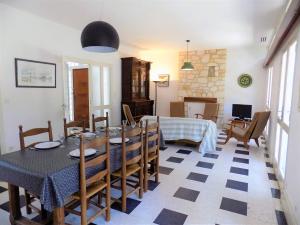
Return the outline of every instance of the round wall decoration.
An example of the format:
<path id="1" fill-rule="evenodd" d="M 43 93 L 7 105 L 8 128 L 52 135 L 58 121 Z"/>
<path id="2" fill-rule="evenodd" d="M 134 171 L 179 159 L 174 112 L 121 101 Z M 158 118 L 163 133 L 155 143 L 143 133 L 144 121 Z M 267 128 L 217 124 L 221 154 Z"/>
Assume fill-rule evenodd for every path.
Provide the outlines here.
<path id="1" fill-rule="evenodd" d="M 251 75 L 247 74 L 241 74 L 238 78 L 238 83 L 241 87 L 246 88 L 250 86 L 251 86 L 252 82 L 252 78 Z"/>

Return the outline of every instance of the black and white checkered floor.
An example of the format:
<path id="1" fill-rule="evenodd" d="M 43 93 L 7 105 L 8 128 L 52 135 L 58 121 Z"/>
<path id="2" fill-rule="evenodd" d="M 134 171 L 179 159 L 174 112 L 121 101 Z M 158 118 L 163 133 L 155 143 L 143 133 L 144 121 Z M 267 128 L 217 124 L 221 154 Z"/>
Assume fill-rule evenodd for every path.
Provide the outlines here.
<path id="1" fill-rule="evenodd" d="M 284 214 L 281 209 L 280 200 L 281 195 L 273 169 L 272 165 L 268 160 L 269 156 L 264 147 L 264 140 L 260 140 L 262 147 L 258 149 L 252 142 L 249 151 L 233 139 L 226 145 L 221 145 L 225 137 L 220 131 L 217 151 L 203 156 L 193 147 L 169 144 L 167 150 L 161 151 L 160 160 L 160 184 L 150 182 L 148 191 L 140 201 L 134 193 L 129 199 L 127 213 L 122 213 L 118 204 L 112 205 L 111 220 L 108 224 L 148 224 L 172 225 L 189 224 L 234 224 L 239 225 L 243 224 L 252 225 L 287 225 Z M 4 187 L 0 187 L 0 217 L 1 225 L 9 224 L 8 213 L 8 196 L 5 184 L 0 183 Z M 71 224 L 80 224 L 79 217 L 68 215 L 65 221 Z M 92 224 L 105 224 L 104 218 L 100 217 Z M 24 206 L 24 196 L 22 197 L 22 206 Z M 25 207 L 21 210 L 25 214 Z"/>

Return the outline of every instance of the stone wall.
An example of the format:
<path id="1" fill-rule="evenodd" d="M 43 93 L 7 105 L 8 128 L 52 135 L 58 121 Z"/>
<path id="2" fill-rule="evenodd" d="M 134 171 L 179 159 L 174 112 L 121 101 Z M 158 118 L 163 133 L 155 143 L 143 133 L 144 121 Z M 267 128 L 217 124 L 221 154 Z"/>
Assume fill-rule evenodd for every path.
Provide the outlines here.
<path id="1" fill-rule="evenodd" d="M 189 61 L 191 61 L 195 69 L 191 71 L 183 71 L 179 69 L 178 96 L 178 100 L 182 101 L 184 97 L 215 97 L 218 99 L 218 103 L 220 104 L 218 124 L 221 124 L 223 120 L 224 108 L 224 97 L 225 79 L 226 71 L 227 49 L 211 49 L 213 50 L 193 51 L 189 51 Z M 186 59 L 186 52 L 179 52 L 179 66 L 181 67 Z"/>

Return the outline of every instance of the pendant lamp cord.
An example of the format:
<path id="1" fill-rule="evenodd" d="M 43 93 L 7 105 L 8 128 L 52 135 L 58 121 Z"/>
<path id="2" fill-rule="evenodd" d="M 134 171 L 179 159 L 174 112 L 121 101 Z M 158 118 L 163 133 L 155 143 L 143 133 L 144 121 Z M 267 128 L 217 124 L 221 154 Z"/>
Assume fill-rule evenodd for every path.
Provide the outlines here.
<path id="1" fill-rule="evenodd" d="M 188 61 L 188 40 L 186 41 L 187 43 L 187 63 Z"/>

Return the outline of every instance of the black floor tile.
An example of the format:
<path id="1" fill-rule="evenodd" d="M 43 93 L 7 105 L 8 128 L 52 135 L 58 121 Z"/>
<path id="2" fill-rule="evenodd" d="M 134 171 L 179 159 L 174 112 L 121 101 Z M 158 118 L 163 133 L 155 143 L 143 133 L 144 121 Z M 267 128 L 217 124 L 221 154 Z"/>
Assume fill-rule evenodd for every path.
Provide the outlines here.
<path id="1" fill-rule="evenodd" d="M 220 145 L 224 145 L 224 142 L 222 141 L 217 141 L 217 144 Z"/>
<path id="2" fill-rule="evenodd" d="M 166 146 L 164 147 L 160 147 L 161 152 L 162 151 L 164 151 L 169 148 Z"/>
<path id="3" fill-rule="evenodd" d="M 276 217 L 278 225 L 288 225 L 285 215 L 283 211 L 275 210 Z"/>
<path id="4" fill-rule="evenodd" d="M 266 167 L 273 168 L 273 167 L 272 163 L 268 162 L 266 162 Z"/>
<path id="5" fill-rule="evenodd" d="M 244 175 L 248 176 L 249 172 L 249 170 L 247 169 L 236 167 L 231 167 L 230 170 L 231 173 L 236 173 L 237 174 Z"/>
<path id="6" fill-rule="evenodd" d="M 176 152 L 179 153 L 188 155 L 193 151 L 190 150 L 180 149 Z"/>
<path id="7" fill-rule="evenodd" d="M 281 197 L 281 191 L 279 189 L 271 188 L 271 193 L 273 198 L 277 198 L 280 199 Z"/>
<path id="8" fill-rule="evenodd" d="M 216 147 L 216 151 L 222 151 L 222 148 L 220 147 Z"/>
<path id="9" fill-rule="evenodd" d="M 242 191 L 248 192 L 248 183 L 237 181 L 228 179 L 226 183 L 226 188 L 229 188 Z"/>
<path id="10" fill-rule="evenodd" d="M 237 147 L 240 147 L 245 148 L 244 144 L 239 144 L 238 142 Z"/>
<path id="11" fill-rule="evenodd" d="M 205 168 L 212 169 L 214 165 L 214 163 L 205 162 L 203 161 L 199 161 L 196 166 L 199 167 Z"/>
<path id="12" fill-rule="evenodd" d="M 172 162 L 175 163 L 181 163 L 184 159 L 183 158 L 175 157 L 169 157 L 166 161 Z"/>
<path id="13" fill-rule="evenodd" d="M 130 214 L 141 202 L 141 201 L 133 199 L 127 197 L 127 202 L 126 200 L 127 205 L 127 209 L 125 213 L 128 214 Z M 122 211 L 122 207 L 120 202 L 114 202 L 111 206 L 111 208 L 119 211 Z"/>
<path id="14" fill-rule="evenodd" d="M 218 140 L 226 140 L 228 138 L 223 136 L 218 136 Z"/>
<path id="15" fill-rule="evenodd" d="M 173 168 L 166 167 L 160 166 L 159 166 L 159 173 L 163 174 L 168 175 L 175 169 Z"/>
<path id="16" fill-rule="evenodd" d="M 219 133 L 219 135 L 228 135 L 226 133 L 222 132 L 223 133 Z"/>
<path id="17" fill-rule="evenodd" d="M 265 158 L 269 158 L 269 154 L 267 153 L 263 154 L 265 155 Z"/>
<path id="18" fill-rule="evenodd" d="M 7 203 L 4 203 L 0 205 L 0 209 L 2 209 L 8 212 L 9 212 L 9 202 L 5 202 Z M 22 195 L 20 197 L 20 206 L 21 208 L 25 206 L 26 205 L 25 202 L 25 197 L 26 196 Z"/>
<path id="19" fill-rule="evenodd" d="M 164 208 L 156 218 L 153 223 L 161 225 L 183 225 L 187 217 L 187 215 L 185 214 L 170 210 Z"/>
<path id="20" fill-rule="evenodd" d="M 200 193 L 199 191 L 194 190 L 181 187 L 179 187 L 175 194 L 172 196 L 174 197 L 190 201 L 195 202 L 197 198 Z"/>
<path id="21" fill-rule="evenodd" d="M 217 154 L 210 153 L 206 153 L 205 152 L 204 157 L 209 158 L 217 159 L 219 155 Z"/>
<path id="22" fill-rule="evenodd" d="M 221 209 L 232 212 L 243 215 L 247 216 L 247 203 L 245 202 L 240 201 L 228 198 L 223 197 L 222 200 L 220 207 L 220 209 Z"/>
<path id="23" fill-rule="evenodd" d="M 148 180 L 148 190 L 149 190 L 153 191 L 160 183 L 161 182 L 156 183 L 156 182 L 152 180 Z"/>
<path id="24" fill-rule="evenodd" d="M 4 187 L 0 186 L 0 193 L 2 193 L 8 190 L 9 189 L 7 189 Z"/>
<path id="25" fill-rule="evenodd" d="M 208 175 L 197 173 L 191 172 L 187 177 L 186 179 L 197 181 L 205 183 L 208 177 Z"/>
<path id="26" fill-rule="evenodd" d="M 247 151 L 239 150 L 235 150 L 235 153 L 238 154 L 249 155 L 249 152 Z"/>
<path id="27" fill-rule="evenodd" d="M 271 180 L 277 181 L 276 175 L 273 173 L 268 173 L 268 177 L 270 181 Z"/>
<path id="28" fill-rule="evenodd" d="M 237 157 L 233 157 L 233 162 L 244 163 L 245 164 L 249 164 L 249 159 L 241 158 Z"/>

